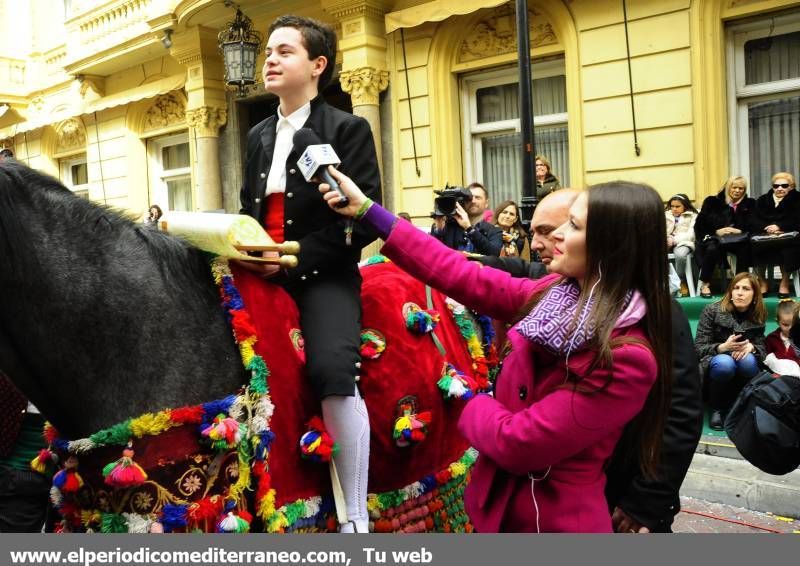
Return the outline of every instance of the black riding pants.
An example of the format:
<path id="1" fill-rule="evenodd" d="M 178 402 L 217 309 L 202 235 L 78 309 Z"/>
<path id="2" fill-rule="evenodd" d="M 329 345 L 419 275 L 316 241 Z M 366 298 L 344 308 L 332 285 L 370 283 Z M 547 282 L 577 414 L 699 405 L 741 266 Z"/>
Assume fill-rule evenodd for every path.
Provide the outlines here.
<path id="1" fill-rule="evenodd" d="M 320 399 L 333 395 L 353 396 L 355 391 L 355 377 L 358 372 L 357 364 L 360 360 L 361 304 L 361 276 L 356 265 L 351 268 L 295 284 L 284 285 L 298 305 L 303 336 L 306 361 L 306 370 L 313 389 Z"/>

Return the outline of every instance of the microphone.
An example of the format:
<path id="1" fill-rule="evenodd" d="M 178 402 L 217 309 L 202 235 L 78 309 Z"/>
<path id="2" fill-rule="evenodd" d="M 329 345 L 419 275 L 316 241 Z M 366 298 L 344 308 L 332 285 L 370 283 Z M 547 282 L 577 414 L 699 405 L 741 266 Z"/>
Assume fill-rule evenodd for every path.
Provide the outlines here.
<path id="1" fill-rule="evenodd" d="M 304 127 L 296 131 L 293 137 L 293 145 L 301 154 L 297 164 L 306 181 L 311 182 L 315 177 L 330 185 L 332 190 L 336 191 L 341 198 L 333 207 L 342 208 L 349 204 L 349 200 L 340 188 L 338 183 L 330 174 L 327 169 L 328 165 L 338 166 L 341 162 L 330 144 L 323 144 L 317 134 L 309 128 Z"/>

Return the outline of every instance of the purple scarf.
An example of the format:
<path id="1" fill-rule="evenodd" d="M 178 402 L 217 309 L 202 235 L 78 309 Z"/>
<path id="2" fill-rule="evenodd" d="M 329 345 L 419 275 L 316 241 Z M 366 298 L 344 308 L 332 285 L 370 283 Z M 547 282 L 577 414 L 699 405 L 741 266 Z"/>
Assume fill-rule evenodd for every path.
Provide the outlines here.
<path id="1" fill-rule="evenodd" d="M 595 299 L 591 296 L 576 319 L 581 288 L 574 279 L 567 279 L 550 288 L 529 314 L 524 317 L 517 326 L 517 331 L 527 339 L 543 347 L 554 355 L 562 355 L 579 350 L 593 338 L 596 330 L 593 324 L 588 321 Z M 626 294 L 624 311 L 630 303 L 633 295 L 630 291 Z"/>

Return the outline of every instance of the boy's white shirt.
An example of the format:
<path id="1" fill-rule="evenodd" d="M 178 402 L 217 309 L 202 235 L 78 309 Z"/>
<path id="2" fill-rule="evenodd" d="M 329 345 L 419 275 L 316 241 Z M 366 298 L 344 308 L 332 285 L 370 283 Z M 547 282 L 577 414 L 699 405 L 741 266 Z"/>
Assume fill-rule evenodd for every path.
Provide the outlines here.
<path id="1" fill-rule="evenodd" d="M 292 149 L 294 133 L 304 125 L 310 115 L 310 101 L 285 118 L 278 105 L 277 111 L 276 136 L 273 157 L 268 175 L 265 194 L 280 193 L 285 192 L 286 182 L 286 161 Z"/>

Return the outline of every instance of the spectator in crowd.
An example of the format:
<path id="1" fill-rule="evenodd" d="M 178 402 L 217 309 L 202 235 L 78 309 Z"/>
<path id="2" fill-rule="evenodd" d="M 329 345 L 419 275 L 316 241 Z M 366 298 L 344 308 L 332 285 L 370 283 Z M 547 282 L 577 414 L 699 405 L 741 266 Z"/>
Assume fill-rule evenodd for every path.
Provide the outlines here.
<path id="1" fill-rule="evenodd" d="M 277 265 L 243 265 L 284 287 L 298 305 L 307 361 L 305 369 L 313 389 L 320 401 L 324 424 L 340 446 L 333 458 L 341 481 L 348 519 L 340 525 L 341 532 L 368 532 L 367 487 L 370 430 L 367 408 L 355 383 L 360 365 L 361 301 L 361 276 L 357 265 L 363 248 L 375 239 L 375 234 L 332 213 L 312 185 L 296 170 L 299 154 L 293 147 L 293 135 L 304 126 L 314 131 L 323 143 L 329 143 L 350 175 L 376 200 L 380 199 L 380 174 L 372 132 L 365 119 L 329 106 L 320 94 L 334 73 L 337 40 L 334 30 L 326 24 L 300 16 L 283 15 L 270 24 L 263 73 L 265 90 L 279 98 L 277 111 L 252 128 L 247 135 L 247 159 L 244 183 L 241 192 L 242 214 L 249 214 L 261 223 L 274 241 L 298 240 L 302 249 L 298 265 L 287 273 Z"/>
<path id="2" fill-rule="evenodd" d="M 48 477 L 31 469 L 31 461 L 39 452 L 42 447 L 42 434 L 44 419 L 16 388 L 4 373 L 0 371 L 0 431 L 0 533 L 40 532 L 45 522 L 51 482 Z"/>
<path id="3" fill-rule="evenodd" d="M 647 478 L 638 467 L 636 456 L 628 451 L 629 446 L 620 442 L 606 470 L 607 480 L 606 493 L 615 531 L 622 533 L 671 532 L 671 526 L 680 509 L 679 492 L 695 452 L 702 430 L 702 399 L 698 361 L 688 320 L 679 304 L 672 299 L 672 353 L 673 371 L 671 403 L 663 433 L 660 465 L 655 478 Z M 569 208 L 580 192 L 574 189 L 565 188 L 548 196 L 538 204 L 532 219 L 533 243 L 542 261 L 549 265 L 553 259 L 553 252 L 556 241 L 553 235 L 556 228 L 568 221 Z M 496 258 L 482 257 L 477 260 L 487 265 L 508 271 L 519 277 L 540 278 L 546 273 L 543 264 L 536 262 L 527 263 L 517 258 Z M 628 425 L 624 438 L 629 434 L 634 425 Z"/>
<path id="4" fill-rule="evenodd" d="M 535 171 L 536 193 L 537 199 L 542 199 L 549 194 L 561 188 L 558 178 L 553 174 L 549 160 L 543 156 L 540 155 L 535 158 Z"/>
<path id="5" fill-rule="evenodd" d="M 630 441 L 640 458 L 638 464 L 649 478 L 655 474 L 671 379 L 669 312 L 662 200 L 652 188 L 621 181 L 597 185 L 578 196 L 570 209 L 569 220 L 554 230 L 553 274 L 536 281 L 482 267 L 419 233 L 376 204 L 372 204 L 346 176 L 330 168 L 351 202 L 338 213 L 357 217 L 387 241 L 381 251 L 407 272 L 472 308 L 501 320 L 517 322 L 508 339 L 513 343 L 497 382 L 495 396 L 479 395 L 466 402 L 458 428 L 480 453 L 464 497 L 467 512 L 478 532 L 611 532 L 613 527 L 604 493 L 605 481 L 603 470 L 629 420 L 637 419 Z M 324 184 L 319 187 L 332 209 L 340 197 Z M 608 246 L 608 241 L 637 241 L 637 247 Z"/>
<path id="6" fill-rule="evenodd" d="M 680 279 L 680 290 L 681 296 L 688 296 L 688 288 L 685 274 L 688 257 L 695 249 L 695 236 L 694 227 L 697 216 L 697 212 L 686 194 L 679 193 L 669 199 L 665 213 L 666 219 L 667 247 L 669 252 L 673 254 L 675 259 L 675 268 Z"/>
<path id="7" fill-rule="evenodd" d="M 770 370 L 781 375 L 794 375 L 800 378 L 800 358 L 797 347 L 792 338 L 791 331 L 797 320 L 798 310 L 798 304 L 790 298 L 785 298 L 780 300 L 776 310 L 776 320 L 779 328 L 766 336 L 765 343 L 766 356 L 765 363 Z"/>
<path id="8" fill-rule="evenodd" d="M 736 273 L 748 272 L 751 262 L 751 257 L 748 233 L 751 217 L 755 208 L 755 199 L 746 196 L 747 183 L 743 176 L 732 176 L 726 182 L 722 190 L 715 196 L 710 196 L 705 199 L 695 222 L 695 237 L 696 253 L 700 267 L 699 295 L 709 299 L 712 295 L 710 286 L 715 267 L 719 265 L 727 266 L 726 253 L 733 253 L 736 257 Z"/>
<path id="9" fill-rule="evenodd" d="M 740 273 L 734 277 L 721 300 L 708 305 L 702 311 L 696 331 L 695 346 L 701 365 L 701 370 L 707 379 L 709 400 L 713 410 L 709 425 L 713 430 L 723 430 L 725 416 L 742 387 L 759 371 L 759 362 L 763 362 L 766 356 L 764 335 L 766 314 L 766 309 L 756 275 L 748 273 Z"/>
<path id="10" fill-rule="evenodd" d="M 795 189 L 795 179 L 789 172 L 779 172 L 772 176 L 772 187 L 768 192 L 757 199 L 754 213 L 751 219 L 752 235 L 761 234 L 775 235 L 800 230 L 800 195 Z M 778 291 L 779 298 L 787 298 L 791 295 L 790 286 L 790 274 L 800 268 L 800 249 L 797 238 L 760 244 L 752 243 L 754 255 L 757 259 L 758 272 L 762 275 L 761 289 L 762 293 L 768 292 L 768 281 L 763 276 L 765 266 L 780 265 L 782 276 Z M 766 275 L 771 278 L 771 273 Z"/>
<path id="11" fill-rule="evenodd" d="M 163 215 L 162 209 L 156 204 L 152 204 L 149 209 L 144 220 L 144 225 L 150 228 L 158 229 L 158 222 Z"/>
<path id="12" fill-rule="evenodd" d="M 503 246 L 502 230 L 496 226 L 483 220 L 484 212 L 488 209 L 489 203 L 488 192 L 484 186 L 479 183 L 472 183 L 467 187 L 472 194 L 472 200 L 466 204 L 466 209 L 457 202 L 453 216 L 434 216 L 434 223 L 431 229 L 431 234 L 452 249 L 486 255 L 499 256 Z"/>
<path id="13" fill-rule="evenodd" d="M 4 160 L 14 159 L 14 155 L 13 151 L 9 148 L 3 148 L 0 152 L 0 161 L 6 161 Z"/>
<path id="14" fill-rule="evenodd" d="M 500 204 L 495 210 L 493 216 L 495 220 L 494 224 L 502 230 L 503 246 L 500 253 L 500 257 L 519 257 L 527 261 L 531 259 L 530 249 L 527 234 L 522 225 L 520 212 L 519 208 L 515 202 L 511 200 L 507 200 Z"/>

